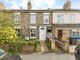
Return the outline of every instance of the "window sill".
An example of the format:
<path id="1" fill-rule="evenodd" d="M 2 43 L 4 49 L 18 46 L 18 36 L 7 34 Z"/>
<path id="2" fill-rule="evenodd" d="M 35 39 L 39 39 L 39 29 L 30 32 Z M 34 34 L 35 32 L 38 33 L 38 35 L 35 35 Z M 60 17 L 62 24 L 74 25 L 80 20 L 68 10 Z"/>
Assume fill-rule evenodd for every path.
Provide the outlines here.
<path id="1" fill-rule="evenodd" d="M 36 37 L 30 37 L 30 39 L 36 39 Z"/>

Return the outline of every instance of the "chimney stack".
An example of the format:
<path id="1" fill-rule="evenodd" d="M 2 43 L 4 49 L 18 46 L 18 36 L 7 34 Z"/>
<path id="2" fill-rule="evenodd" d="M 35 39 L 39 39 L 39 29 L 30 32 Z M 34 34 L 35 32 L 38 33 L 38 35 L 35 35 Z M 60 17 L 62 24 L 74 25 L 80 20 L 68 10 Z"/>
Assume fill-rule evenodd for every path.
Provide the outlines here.
<path id="1" fill-rule="evenodd" d="M 64 9 L 71 9 L 71 1 L 69 0 L 67 0 L 64 5 L 63 8 Z"/>
<path id="2" fill-rule="evenodd" d="M 28 10 L 31 10 L 32 9 L 32 5 L 30 0 L 28 0 L 27 6 Z"/>

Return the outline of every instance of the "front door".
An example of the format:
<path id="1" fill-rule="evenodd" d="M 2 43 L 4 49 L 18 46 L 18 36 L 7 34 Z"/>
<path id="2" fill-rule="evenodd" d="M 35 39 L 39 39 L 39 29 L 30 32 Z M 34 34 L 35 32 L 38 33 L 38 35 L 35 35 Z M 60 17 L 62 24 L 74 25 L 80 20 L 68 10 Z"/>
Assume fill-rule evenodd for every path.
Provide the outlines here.
<path id="1" fill-rule="evenodd" d="M 46 40 L 46 26 L 40 26 L 39 29 L 39 39 L 42 40 Z"/>
<path id="2" fill-rule="evenodd" d="M 63 30 L 62 32 L 62 30 L 58 30 L 58 38 L 61 39 L 62 39 Z"/>

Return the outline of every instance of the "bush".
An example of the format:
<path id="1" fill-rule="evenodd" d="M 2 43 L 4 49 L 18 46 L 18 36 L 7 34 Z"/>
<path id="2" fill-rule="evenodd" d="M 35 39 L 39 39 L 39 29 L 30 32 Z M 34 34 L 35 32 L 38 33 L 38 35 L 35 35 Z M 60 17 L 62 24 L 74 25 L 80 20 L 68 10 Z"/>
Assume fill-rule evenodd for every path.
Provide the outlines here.
<path id="1" fill-rule="evenodd" d="M 35 50 L 34 51 L 36 51 L 38 49 L 40 49 L 40 44 L 39 40 L 35 39 L 37 40 L 25 40 L 24 38 L 20 37 L 18 41 L 12 44 L 11 45 L 9 51 L 9 53 L 12 53 L 10 54 L 14 53 L 18 53 L 25 52 L 26 49 L 26 51 L 27 53 L 29 49 L 31 49 L 33 49 L 29 51 Z M 26 47 L 27 48 L 25 48 L 25 47 Z M 31 48 L 29 48 L 29 47 L 30 47 Z"/>

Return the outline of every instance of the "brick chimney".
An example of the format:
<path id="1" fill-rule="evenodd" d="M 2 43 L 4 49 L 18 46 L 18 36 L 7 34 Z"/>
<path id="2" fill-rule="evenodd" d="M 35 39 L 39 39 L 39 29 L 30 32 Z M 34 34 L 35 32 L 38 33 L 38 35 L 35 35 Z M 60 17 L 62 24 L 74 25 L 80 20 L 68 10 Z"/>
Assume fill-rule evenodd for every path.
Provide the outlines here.
<path id="1" fill-rule="evenodd" d="M 30 0 L 28 0 L 27 6 L 28 10 L 31 10 L 32 9 L 32 5 Z"/>
<path id="2" fill-rule="evenodd" d="M 64 5 L 63 8 L 64 9 L 71 9 L 71 0 L 67 0 Z"/>

